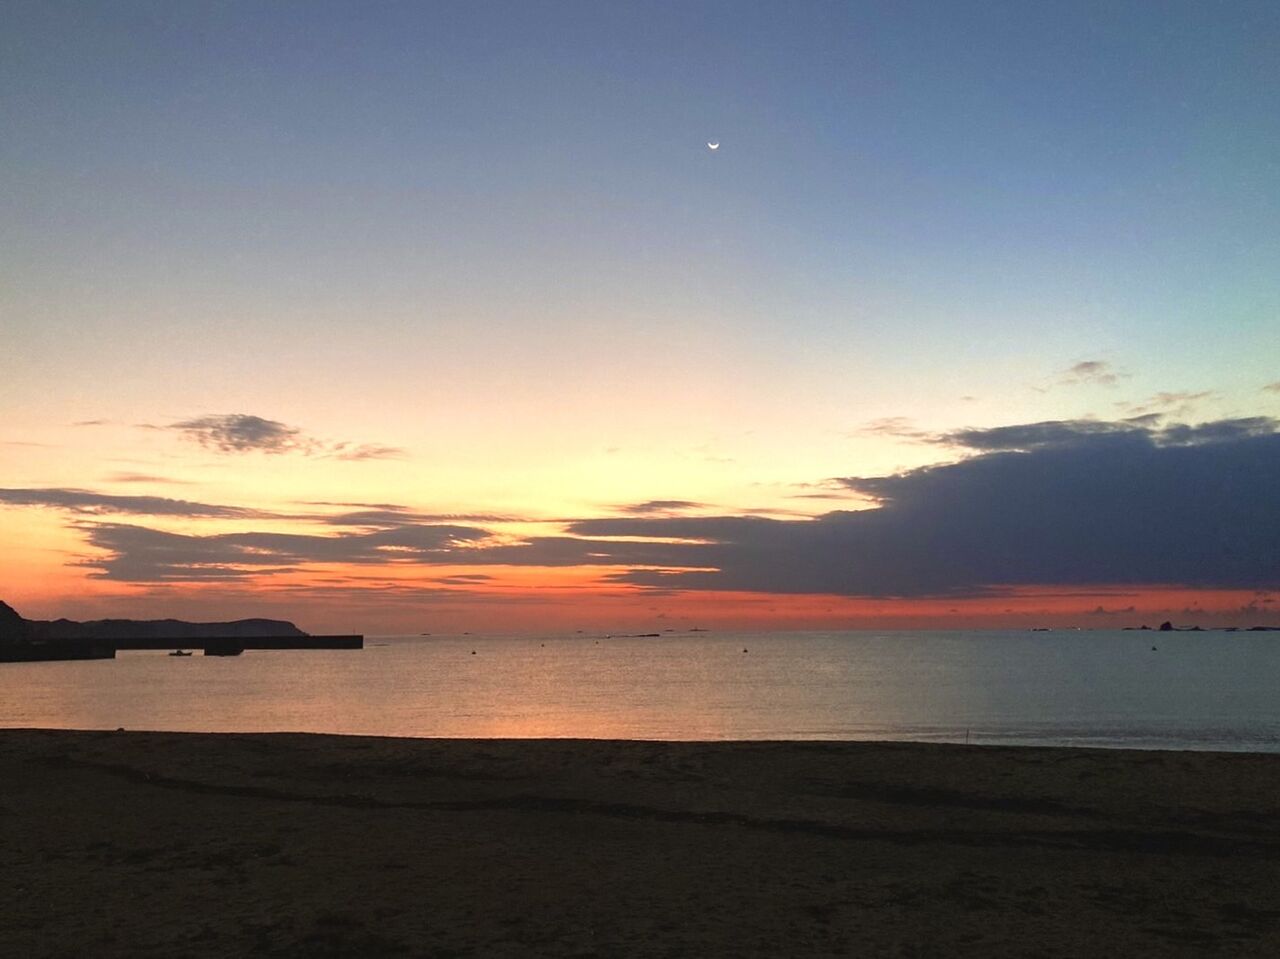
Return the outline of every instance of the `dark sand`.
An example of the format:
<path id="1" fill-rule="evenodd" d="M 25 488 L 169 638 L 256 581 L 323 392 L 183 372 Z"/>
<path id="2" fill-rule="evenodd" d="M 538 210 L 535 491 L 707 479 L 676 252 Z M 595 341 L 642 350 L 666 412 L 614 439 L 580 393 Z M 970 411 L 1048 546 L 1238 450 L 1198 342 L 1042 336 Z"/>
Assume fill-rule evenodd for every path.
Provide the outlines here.
<path id="1" fill-rule="evenodd" d="M 0 731 L 0 956 L 948 956 L 1280 956 L 1280 756 L 881 744 L 696 744 L 560 741 L 419 741 L 290 735 L 214 735 Z"/>

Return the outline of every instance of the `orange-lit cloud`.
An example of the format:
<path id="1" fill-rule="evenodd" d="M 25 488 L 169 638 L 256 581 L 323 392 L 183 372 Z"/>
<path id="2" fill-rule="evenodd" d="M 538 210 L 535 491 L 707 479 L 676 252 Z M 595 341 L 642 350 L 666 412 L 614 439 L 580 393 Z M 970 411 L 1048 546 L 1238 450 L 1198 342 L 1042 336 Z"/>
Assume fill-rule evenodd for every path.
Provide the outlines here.
<path id="1" fill-rule="evenodd" d="M 41 610 L 62 599 L 114 609 L 132 599 L 153 608 L 234 603 L 238 609 L 281 610 L 300 603 L 327 625 L 358 615 L 375 628 L 394 629 L 431 621 L 507 629 L 672 622 L 786 627 L 985 624 L 1123 624 L 1141 617 L 1214 616 L 1243 623 L 1271 616 L 1271 591 L 1280 587 L 1273 549 L 1280 532 L 1274 477 L 1280 469 L 1280 423 L 1256 416 L 1194 425 L 1057 421 L 944 433 L 947 442 L 969 453 L 957 461 L 876 477 L 847 477 L 834 483 L 864 499 L 867 509 L 798 516 L 775 507 L 716 513 L 695 498 L 641 500 L 594 515 L 556 519 L 478 510 L 429 510 L 378 498 L 306 498 L 247 506 L 47 485 L 0 489 L 7 522 L 0 539 L 25 565 L 7 584 L 10 601 L 33 601 Z"/>

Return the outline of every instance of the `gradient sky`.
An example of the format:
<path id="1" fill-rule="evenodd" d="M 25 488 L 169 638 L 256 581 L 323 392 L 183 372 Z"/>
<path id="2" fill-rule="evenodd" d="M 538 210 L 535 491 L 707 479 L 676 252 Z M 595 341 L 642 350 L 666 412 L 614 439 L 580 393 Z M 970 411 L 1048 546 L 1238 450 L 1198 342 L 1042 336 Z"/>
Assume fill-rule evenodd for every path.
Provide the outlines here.
<path id="1" fill-rule="evenodd" d="M 310 629 L 430 631 L 717 624 L 761 626 L 1126 623 L 1148 617 L 1271 622 L 1280 568 L 1280 146 L 1280 5 L 1256 3 L 68 3 L 5 3 L 0 18 L 0 595 L 29 617 L 283 615 Z"/>

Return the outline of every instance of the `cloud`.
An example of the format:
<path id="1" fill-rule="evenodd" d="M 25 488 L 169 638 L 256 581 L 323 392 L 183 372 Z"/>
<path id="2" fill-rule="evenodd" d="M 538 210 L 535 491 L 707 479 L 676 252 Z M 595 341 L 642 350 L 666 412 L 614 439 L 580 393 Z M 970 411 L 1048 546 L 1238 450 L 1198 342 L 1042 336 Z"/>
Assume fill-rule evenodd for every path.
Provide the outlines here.
<path id="1" fill-rule="evenodd" d="M 106 477 L 106 481 L 116 483 L 170 484 L 175 485 L 190 485 L 190 481 L 180 480 L 149 474 L 130 472 L 117 472 Z"/>
<path id="2" fill-rule="evenodd" d="M 303 436 L 301 430 L 279 422 L 248 414 L 206 415 L 205 416 L 170 424 L 168 429 L 177 431 L 203 446 L 222 452 L 240 452 L 258 451 L 274 454 L 296 451 L 309 452 L 314 448 L 314 442 Z"/>
<path id="3" fill-rule="evenodd" d="M 387 524 L 323 534 L 307 534 L 258 531 L 211 534 L 174 533 L 131 524 L 84 522 L 78 525 L 90 544 L 107 554 L 83 561 L 100 578 L 134 582 L 156 582 L 269 575 L 313 564 L 414 565 L 561 567 L 583 566 L 630 567 L 697 563 L 698 544 L 683 544 L 677 553 L 669 543 L 620 541 L 579 536 L 547 536 L 516 540 L 502 539 L 482 527 L 443 523 L 390 522 L 391 517 L 383 517 Z"/>
<path id="4" fill-rule="evenodd" d="M 53 508 L 84 516 L 93 516 L 114 514 L 202 519 L 270 519 L 312 522 L 334 527 L 350 527 L 366 531 L 399 529 L 428 526 L 457 528 L 458 523 L 511 523 L 520 520 L 503 514 L 432 514 L 414 511 L 396 504 L 363 504 L 312 502 L 304 505 L 319 506 L 363 506 L 368 508 L 335 514 L 311 512 L 284 513 L 245 507 L 212 504 L 154 496 L 119 495 L 74 488 L 0 488 L 0 505 Z M 112 476 L 114 482 L 180 483 L 184 482 L 151 475 L 125 473 Z"/>
<path id="5" fill-rule="evenodd" d="M 815 493 L 791 494 L 789 498 L 798 499 L 829 500 L 849 500 L 853 494 L 849 490 L 845 489 L 842 491 L 838 491 Z"/>
<path id="6" fill-rule="evenodd" d="M 1108 422 L 1089 420 L 1071 420 L 1067 421 L 1053 421 L 989 428 L 968 428 L 938 435 L 933 439 L 937 443 L 980 451 L 1027 450 L 1089 442 L 1098 442 L 1101 437 L 1128 437 L 1146 433 L 1144 426 L 1123 422 Z"/>
<path id="7" fill-rule="evenodd" d="M 175 431 L 206 448 L 223 453 L 240 453 L 259 452 L 267 454 L 297 453 L 347 461 L 403 458 L 407 452 L 401 448 L 377 443 L 357 443 L 349 441 L 329 442 L 309 435 L 300 428 L 251 414 L 212 414 L 177 422 L 162 428 L 144 424 L 144 428 Z"/>
<path id="8" fill-rule="evenodd" d="M 1181 392 L 1160 392 L 1139 403 L 1116 403 L 1117 408 L 1124 410 L 1135 416 L 1157 415 L 1162 416 L 1187 416 L 1203 401 L 1216 395 L 1211 391 L 1192 392 L 1183 391 Z"/>
<path id="9" fill-rule="evenodd" d="M 1143 413 L 1124 418 L 1123 423 L 1130 426 L 1136 426 L 1144 428 L 1156 427 L 1165 417 L 1165 413 Z"/>
<path id="10" fill-rule="evenodd" d="M 450 523 L 464 522 L 469 523 L 501 523 L 518 522 L 518 519 L 500 514 L 431 514 L 412 511 L 405 507 L 385 505 L 378 507 L 316 517 L 318 521 L 333 526 L 341 526 L 375 528 L 386 528 L 417 524 Z"/>
<path id="11" fill-rule="evenodd" d="M 298 501 L 302 505 L 312 505 L 345 507 L 361 509 L 370 509 L 390 511 L 408 511 L 409 507 L 395 504 L 346 501 L 307 501 Z"/>
<path id="12" fill-rule="evenodd" d="M 896 416 L 880 418 L 866 423 L 855 431 L 855 434 L 896 437 L 914 440 L 928 440 L 933 435 L 916 427 L 913 420 L 907 417 Z"/>
<path id="13" fill-rule="evenodd" d="M 486 539 L 490 535 L 483 529 L 448 525 L 417 526 L 331 535 L 266 532 L 245 532 L 205 535 L 175 533 L 129 524 L 93 523 L 82 526 L 89 544 L 106 552 L 105 556 L 86 559 L 80 564 L 94 570 L 97 578 L 134 582 L 155 582 L 238 578 L 291 571 L 303 565 L 321 563 L 350 564 L 385 564 L 409 561 L 441 563 L 457 547 Z"/>
<path id="14" fill-rule="evenodd" d="M 1126 378 L 1129 374 L 1116 368 L 1106 360 L 1085 360 L 1076 363 L 1061 373 L 1055 384 L 1065 386 L 1091 384 L 1110 386 L 1114 385 L 1122 378 Z"/>
<path id="15" fill-rule="evenodd" d="M 0 504 L 15 506 L 32 506 L 62 509 L 77 513 L 98 515 L 111 513 L 160 516 L 202 518 L 258 518 L 272 515 L 262 511 L 238 507 L 217 505 L 151 496 L 124 496 L 98 493 L 86 490 L 59 488 L 40 489 L 0 489 Z"/>
<path id="16" fill-rule="evenodd" d="M 1179 424 L 1170 425 L 1154 435 L 1162 445 L 1196 445 L 1237 441 L 1249 438 L 1270 436 L 1280 430 L 1280 421 L 1269 417 L 1250 417 L 1223 420 L 1191 426 Z"/>
<path id="17" fill-rule="evenodd" d="M 804 518 L 750 515 L 691 515 L 655 510 L 566 521 L 561 534 L 514 539 L 486 530 L 483 517 L 464 523 L 383 504 L 318 519 L 331 527 L 322 533 L 242 532 L 195 535 L 83 518 L 77 527 L 102 554 L 83 561 L 99 577 L 136 583 L 268 576 L 316 564 L 451 566 L 481 576 L 485 567 L 597 567 L 610 583 L 660 590 L 718 590 L 884 597 L 997 595 L 1024 586 L 1069 588 L 1157 585 L 1273 590 L 1280 585 L 1280 421 L 1262 416 L 1192 424 L 1153 425 L 1122 421 L 1067 420 L 955 431 L 945 441 L 968 454 L 958 461 L 878 477 L 846 476 L 838 481 L 844 490 L 873 500 L 875 508 Z M 72 489 L 0 492 L 0 501 L 93 511 L 150 512 L 156 515 L 226 515 L 195 511 L 232 509 L 149 497 L 110 497 Z M 636 506 L 693 502 L 666 500 Z"/>
<path id="18" fill-rule="evenodd" d="M 983 451 L 1027 451 L 1039 449 L 1090 446 L 1096 447 L 1106 443 L 1171 446 L 1209 443 L 1273 434 L 1280 426 L 1280 421 L 1267 417 L 1253 417 L 1222 420 L 1197 425 L 1173 424 L 1163 428 L 1154 428 L 1158 418 L 1148 415 L 1117 422 L 1086 420 L 1051 421 L 993 428 L 970 428 L 939 435 L 936 442 Z"/>
<path id="19" fill-rule="evenodd" d="M 1263 391 L 1280 393 L 1280 381 L 1276 381 L 1263 387 Z"/>
<path id="20" fill-rule="evenodd" d="M 791 499 L 832 500 L 848 501 L 857 497 L 837 478 L 830 478 L 814 483 L 799 482 L 786 484 L 787 488 L 805 490 L 805 492 L 791 493 L 785 494 Z"/>
<path id="21" fill-rule="evenodd" d="M 327 455 L 335 459 L 346 461 L 358 461 L 376 459 L 394 459 L 403 458 L 407 452 L 401 448 L 379 444 L 363 444 L 355 445 L 348 443 L 337 443 L 332 446 Z"/>
<path id="22" fill-rule="evenodd" d="M 670 500 L 654 500 L 615 507 L 618 512 L 641 515 L 678 512 L 703 508 L 704 504 L 693 501 L 672 499 Z"/>
<path id="23" fill-rule="evenodd" d="M 1127 425 L 1066 422 L 967 432 L 967 442 L 982 452 L 963 461 L 881 477 L 848 477 L 844 484 L 879 501 L 879 509 L 829 513 L 808 522 L 745 517 L 618 518 L 577 522 L 571 532 L 604 536 L 676 537 L 700 543 L 695 557 L 679 543 L 670 544 L 670 569 L 629 570 L 615 577 L 621 582 L 669 588 L 834 593 L 865 596 L 980 595 L 1018 586 L 1142 585 L 1173 584 L 1191 587 L 1267 588 L 1280 584 L 1280 496 L 1274 478 L 1280 471 L 1280 422 L 1257 418 L 1147 431 Z M 682 555 L 709 569 L 680 570 Z"/>
<path id="24" fill-rule="evenodd" d="M 91 575 L 97 578 L 134 582 L 153 582 L 227 580 L 242 579 L 269 571 L 284 572 L 284 568 L 271 570 L 272 562 L 248 551 L 228 548 L 219 542 L 220 538 L 192 536 L 121 524 L 95 524 L 85 528 L 90 545 L 109 551 L 109 557 L 82 560 L 79 564 L 94 571 Z"/>
<path id="25" fill-rule="evenodd" d="M 89 420 L 74 421 L 71 425 L 77 427 L 90 427 L 97 426 L 108 425 L 112 422 L 107 419 L 91 419 Z"/>
<path id="26" fill-rule="evenodd" d="M 763 507 L 761 508 L 746 508 L 741 511 L 742 515 L 757 516 L 796 517 L 802 517 L 809 518 L 813 515 L 812 511 L 808 511 L 789 509 Z"/>
<path id="27" fill-rule="evenodd" d="M 928 433 L 908 428 L 909 421 L 899 418 L 877 421 L 864 431 L 913 438 L 940 445 L 980 451 L 1026 450 L 1084 442 L 1101 442 L 1104 436 L 1122 442 L 1127 438 L 1152 436 L 1162 443 L 1195 442 L 1209 437 L 1209 431 L 1266 432 L 1272 428 L 1273 421 L 1265 417 L 1233 419 L 1195 427 L 1171 425 L 1165 430 L 1156 429 L 1167 416 L 1162 412 L 1139 412 L 1118 422 L 1093 419 L 1059 420 L 998 427 L 966 428 L 940 433 Z M 1156 395 L 1176 400 L 1187 397 L 1198 399 L 1212 394 L 1166 394 Z"/>

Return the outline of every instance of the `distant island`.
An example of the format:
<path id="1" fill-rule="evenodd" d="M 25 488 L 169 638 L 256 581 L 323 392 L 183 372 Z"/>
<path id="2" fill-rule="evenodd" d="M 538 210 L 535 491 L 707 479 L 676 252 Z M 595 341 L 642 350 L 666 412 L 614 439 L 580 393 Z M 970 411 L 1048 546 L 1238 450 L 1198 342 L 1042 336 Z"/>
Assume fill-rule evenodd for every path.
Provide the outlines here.
<path id="1" fill-rule="evenodd" d="M 215 637 L 303 637 L 309 635 L 290 622 L 258 618 L 243 619 L 228 622 L 198 623 L 173 619 L 151 620 L 107 619 L 79 622 L 63 618 L 49 621 L 27 620 L 4 601 L 0 601 L 0 643 L 25 642 L 46 642 L 68 640 L 195 639 Z"/>
<path id="2" fill-rule="evenodd" d="M 1147 631 L 1170 632 L 1187 631 L 1192 632 L 1215 631 L 1235 632 L 1240 631 L 1257 632 L 1280 631 L 1280 626 L 1258 625 L 1248 627 L 1228 626 L 1204 626 L 1196 625 L 1179 627 L 1166 620 L 1156 629 L 1144 624 L 1138 627 L 1129 626 L 1122 628 L 1126 631 Z"/>

